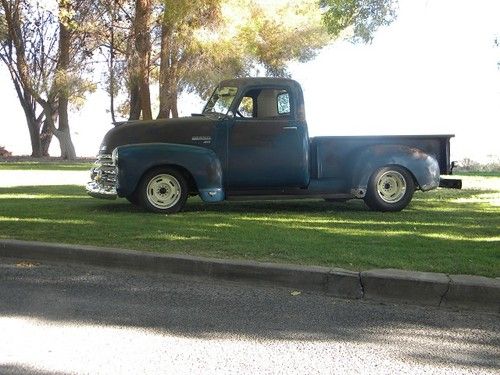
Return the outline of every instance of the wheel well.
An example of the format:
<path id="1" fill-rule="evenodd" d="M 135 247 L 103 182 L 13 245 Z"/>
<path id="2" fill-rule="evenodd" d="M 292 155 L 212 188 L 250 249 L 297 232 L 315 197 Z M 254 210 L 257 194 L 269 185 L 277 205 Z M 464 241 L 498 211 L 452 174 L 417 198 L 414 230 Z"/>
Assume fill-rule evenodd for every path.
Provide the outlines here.
<path id="1" fill-rule="evenodd" d="M 173 164 L 167 164 L 163 165 L 157 165 L 150 168 L 144 172 L 139 180 L 140 182 L 144 177 L 144 176 L 152 170 L 160 168 L 170 168 L 174 169 L 183 175 L 184 179 L 185 178 L 188 185 L 188 193 L 191 194 L 198 194 L 198 190 L 196 182 L 194 178 L 190 172 L 185 168 L 181 166 Z M 137 186 L 136 189 L 137 191 Z"/>

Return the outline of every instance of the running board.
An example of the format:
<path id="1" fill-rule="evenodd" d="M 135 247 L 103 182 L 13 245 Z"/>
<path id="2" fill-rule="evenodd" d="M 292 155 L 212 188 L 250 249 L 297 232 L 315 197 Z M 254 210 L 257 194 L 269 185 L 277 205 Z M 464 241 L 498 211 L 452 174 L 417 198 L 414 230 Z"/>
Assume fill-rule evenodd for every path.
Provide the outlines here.
<path id="1" fill-rule="evenodd" d="M 250 192 L 233 192 L 226 193 L 226 200 L 238 201 L 253 200 L 278 200 L 301 199 L 354 199 L 355 197 L 350 194 L 338 194 L 326 193 L 322 194 L 320 193 L 308 194 L 297 194 L 289 193 L 265 194 L 261 192 L 253 192 L 253 194 Z"/>

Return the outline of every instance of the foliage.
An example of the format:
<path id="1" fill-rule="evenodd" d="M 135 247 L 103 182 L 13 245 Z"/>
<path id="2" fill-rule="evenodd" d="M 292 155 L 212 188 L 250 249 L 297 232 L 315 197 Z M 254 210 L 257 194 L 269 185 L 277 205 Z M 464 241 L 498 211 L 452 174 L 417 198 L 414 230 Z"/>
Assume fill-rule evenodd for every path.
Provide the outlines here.
<path id="1" fill-rule="evenodd" d="M 221 1 L 219 18 L 210 25 L 201 25 L 189 33 L 183 32 L 177 34 L 179 47 L 190 43 L 190 47 L 184 50 L 189 55 L 184 58 L 191 63 L 182 68 L 179 91 L 193 91 L 206 97 L 212 87 L 222 79 L 250 75 L 288 76 L 287 65 L 293 61 L 305 62 L 314 57 L 317 51 L 330 40 L 321 22 L 321 15 L 316 0 L 306 0 L 298 3 L 290 0 L 267 2 L 251 0 Z"/>
<path id="2" fill-rule="evenodd" d="M 67 123 L 67 116 L 56 112 L 67 107 L 66 100 L 77 108 L 84 103 L 86 94 L 95 90 L 96 85 L 91 78 L 96 64 L 100 62 L 96 50 L 107 59 L 108 71 L 105 81 L 111 99 L 110 108 L 113 119 L 115 107 L 130 114 L 132 118 L 138 118 L 141 112 L 150 117 L 149 93 L 145 94 L 150 82 L 159 82 L 159 117 L 177 116 L 177 96 L 183 92 L 194 92 L 206 98 L 216 83 L 225 78 L 247 76 L 289 76 L 287 67 L 292 61 L 305 62 L 313 58 L 322 47 L 348 30 L 354 41 L 370 41 L 377 27 L 389 24 L 396 16 L 397 0 L 244 0 L 55 0 L 43 2 L 32 0 L 1 0 L 0 15 L 0 41 L 5 62 L 10 64 L 12 79 L 20 84 L 20 88 L 36 99 L 33 105 L 42 104 L 51 115 L 44 117 L 36 107 L 31 116 L 37 133 L 43 120 L 50 125 L 53 118 L 61 117 L 60 122 Z M 15 14 L 19 16 L 19 30 L 10 30 L 5 13 L 7 9 L 17 9 Z M 65 64 L 61 59 L 61 35 L 67 36 L 70 51 L 64 54 Z M 17 67 L 21 51 L 24 55 L 25 67 Z M 116 104 L 115 97 L 126 95 L 126 101 Z M 56 136 L 61 129 L 51 126 Z"/>
<path id="3" fill-rule="evenodd" d="M 287 65 L 292 61 L 304 62 L 314 57 L 317 51 L 330 40 L 322 21 L 320 9 L 316 0 L 305 0 L 298 3 L 288 0 L 282 0 L 270 2 L 261 0 L 196 0 L 195 2 L 186 0 L 163 0 L 153 7 L 150 32 L 152 45 L 151 62 L 151 78 L 158 80 L 160 87 L 160 113 L 176 112 L 176 100 L 178 95 L 185 91 L 194 92 L 205 98 L 209 95 L 215 84 L 225 78 L 254 75 L 288 76 Z M 132 22 L 133 24 L 132 1 L 122 1 L 122 6 L 115 8 L 114 35 L 115 63 L 114 72 L 107 77 L 115 77 L 114 88 L 130 89 L 131 49 L 129 45 L 133 37 Z M 121 106 L 121 110 L 130 110 L 129 103 Z"/>
<path id="4" fill-rule="evenodd" d="M 86 92 L 95 90 L 95 84 L 88 80 L 88 75 L 91 71 L 91 66 L 85 62 L 93 52 L 87 48 L 88 34 L 86 21 L 89 13 L 87 7 L 82 7 L 58 14 L 54 9 L 42 6 L 39 2 L 19 1 L 19 11 L 21 19 L 21 33 L 20 38 L 24 42 L 27 62 L 30 76 L 30 84 L 33 90 L 48 97 L 52 95 L 60 88 L 67 91 L 71 98 L 79 101 Z M 73 33 L 72 48 L 72 61 L 71 69 L 66 72 L 56 72 L 58 52 L 58 24 L 60 19 L 62 23 L 68 24 Z M 14 49 L 12 59 L 16 58 L 16 53 Z"/>
<path id="5" fill-rule="evenodd" d="M 4 43 L 8 38 L 8 28 L 5 17 L 5 13 L 2 6 L 1 8 L 0 6 L 0 43 Z"/>
<path id="6" fill-rule="evenodd" d="M 319 49 L 328 43 L 330 39 L 327 34 L 321 21 L 321 14 L 316 1 L 302 1 L 298 3 L 294 1 L 283 1 L 264 5 L 251 5 L 251 1 L 245 8 L 249 10 L 245 24 L 241 26 L 240 35 L 236 36 L 237 41 L 246 45 L 254 64 L 254 68 L 261 64 L 265 69 L 265 74 L 273 76 L 287 76 L 287 64 L 292 61 L 306 62 L 313 58 Z"/>
<path id="7" fill-rule="evenodd" d="M 395 20 L 398 6 L 398 0 L 320 0 L 320 4 L 324 10 L 324 20 L 329 32 L 335 37 L 339 37 L 345 32 L 353 42 L 362 42 L 367 43 L 372 41 L 374 32 L 381 26 L 387 26 Z"/>

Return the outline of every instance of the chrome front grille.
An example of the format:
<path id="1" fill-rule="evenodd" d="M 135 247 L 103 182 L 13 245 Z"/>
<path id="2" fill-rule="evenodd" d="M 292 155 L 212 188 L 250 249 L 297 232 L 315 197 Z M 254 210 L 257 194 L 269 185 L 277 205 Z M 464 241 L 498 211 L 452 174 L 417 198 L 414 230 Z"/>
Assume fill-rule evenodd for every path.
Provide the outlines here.
<path id="1" fill-rule="evenodd" d="M 112 199 L 116 198 L 117 169 L 113 162 L 111 154 L 101 154 L 91 169 L 90 174 L 91 180 L 87 185 L 86 189 L 89 194 L 94 197 Z"/>

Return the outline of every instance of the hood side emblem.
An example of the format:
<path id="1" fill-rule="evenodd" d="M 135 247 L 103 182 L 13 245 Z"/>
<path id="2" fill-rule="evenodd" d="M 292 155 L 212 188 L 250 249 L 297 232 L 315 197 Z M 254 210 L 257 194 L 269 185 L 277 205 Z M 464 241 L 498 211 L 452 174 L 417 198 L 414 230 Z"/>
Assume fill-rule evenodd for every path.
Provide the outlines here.
<path id="1" fill-rule="evenodd" d="M 190 139 L 195 142 L 202 142 L 204 144 L 210 144 L 212 139 L 212 137 L 210 136 L 194 136 Z"/>

